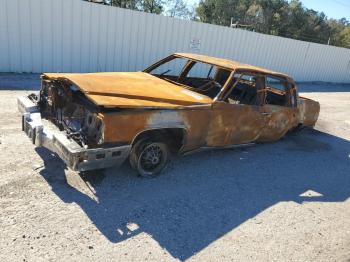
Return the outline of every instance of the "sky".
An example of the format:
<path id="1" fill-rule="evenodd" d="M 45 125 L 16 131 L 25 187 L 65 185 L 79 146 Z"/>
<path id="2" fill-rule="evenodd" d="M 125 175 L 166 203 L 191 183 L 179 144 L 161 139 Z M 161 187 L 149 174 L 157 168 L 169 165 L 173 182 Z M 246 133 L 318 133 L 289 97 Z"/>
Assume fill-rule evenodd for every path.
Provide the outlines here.
<path id="1" fill-rule="evenodd" d="M 350 20 L 350 1 L 348 0 L 302 0 L 302 4 L 303 3 L 305 7 L 316 10 L 317 11 L 323 11 L 329 18 L 333 18 L 338 19 L 345 17 L 349 22 Z"/>
<path id="2" fill-rule="evenodd" d="M 301 0 L 301 1 L 306 8 L 313 9 L 317 11 L 322 11 L 326 14 L 328 18 L 332 18 L 339 19 L 343 17 L 347 18 L 348 21 L 350 21 L 350 0 Z M 189 5 L 198 4 L 200 0 L 185 0 Z"/>

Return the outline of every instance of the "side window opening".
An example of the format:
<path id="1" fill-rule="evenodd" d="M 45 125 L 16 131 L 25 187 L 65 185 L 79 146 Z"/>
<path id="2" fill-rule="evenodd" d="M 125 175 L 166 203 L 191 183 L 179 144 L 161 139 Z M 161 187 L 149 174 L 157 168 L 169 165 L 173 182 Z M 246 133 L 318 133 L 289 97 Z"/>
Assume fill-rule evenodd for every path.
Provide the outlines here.
<path id="1" fill-rule="evenodd" d="M 233 80 L 228 87 L 227 94 L 223 97 L 223 101 L 232 104 L 260 105 L 264 102 L 264 92 L 265 81 L 263 76 L 252 74 L 247 74 L 235 73 Z"/>
<path id="2" fill-rule="evenodd" d="M 288 83 L 286 79 L 267 76 L 266 79 L 266 104 L 284 106 L 290 106 L 290 96 L 288 92 L 289 88 Z"/>

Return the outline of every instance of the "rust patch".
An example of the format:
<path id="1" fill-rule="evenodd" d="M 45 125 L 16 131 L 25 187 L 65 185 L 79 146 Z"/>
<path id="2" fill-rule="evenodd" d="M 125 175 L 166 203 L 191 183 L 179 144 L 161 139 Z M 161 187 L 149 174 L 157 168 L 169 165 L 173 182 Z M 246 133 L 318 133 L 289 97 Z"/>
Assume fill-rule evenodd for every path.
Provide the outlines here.
<path id="1" fill-rule="evenodd" d="M 252 142 L 259 136 L 260 131 L 264 125 L 263 117 L 258 110 L 257 107 L 239 104 L 230 104 L 222 102 L 218 102 L 213 105 L 213 115 L 207 138 L 207 142 L 208 146 L 224 146 L 232 144 L 240 144 Z"/>
<path id="2" fill-rule="evenodd" d="M 202 104 L 208 104 L 212 102 L 211 98 L 189 90 L 183 87 L 176 85 L 144 72 L 113 72 L 109 73 L 66 74 L 53 73 L 42 75 L 50 79 L 58 79 L 70 82 L 78 87 L 93 103 L 106 107 L 132 108 L 139 107 L 160 107 L 175 108 L 180 106 Z"/>
<path id="3" fill-rule="evenodd" d="M 300 123 L 298 109 L 271 105 L 257 106 L 228 104 L 223 102 L 217 102 L 212 106 L 207 106 L 169 110 L 159 110 L 131 111 L 120 113 L 104 113 L 103 118 L 105 124 L 104 128 L 104 139 L 106 143 L 111 142 L 131 143 L 136 136 L 141 132 L 149 129 L 158 128 L 165 128 L 180 127 L 186 129 L 187 135 L 185 145 L 182 151 L 189 151 L 205 145 L 217 147 L 238 144 L 242 144 L 256 141 L 261 142 L 266 142 L 275 141 L 284 136 L 286 132 Z"/>
<path id="4" fill-rule="evenodd" d="M 189 151 L 205 145 L 206 141 L 207 131 L 208 133 L 208 127 L 212 117 L 211 106 L 206 106 L 204 107 L 196 108 L 188 110 L 181 110 L 181 114 L 184 119 L 184 122 L 187 128 L 187 134 L 186 143 L 182 151 Z"/>
<path id="5" fill-rule="evenodd" d="M 114 142 L 123 143 L 130 143 L 137 134 L 142 131 L 146 129 L 147 123 L 149 119 L 153 113 L 152 111 L 145 111 L 141 112 L 136 110 L 135 112 L 111 113 L 104 114 L 104 124 L 105 122 L 104 139 L 105 143 L 116 143 Z"/>
<path id="6" fill-rule="evenodd" d="M 141 132 L 149 129 L 160 128 L 174 128 L 178 127 L 186 129 L 187 134 L 186 143 L 184 150 L 190 150 L 204 145 L 206 134 L 208 124 L 210 120 L 210 106 L 205 107 L 189 108 L 184 109 L 172 110 L 132 111 L 120 113 L 105 113 L 103 117 L 105 125 L 104 138 L 106 143 L 111 142 L 131 143 L 136 136 Z"/>
<path id="7" fill-rule="evenodd" d="M 291 108 L 279 106 L 271 105 L 265 105 L 260 109 L 265 118 L 265 122 L 264 127 L 261 132 L 257 140 L 259 142 L 269 142 L 276 141 L 282 137 L 292 128 L 298 125 L 299 121 L 298 116 L 298 110 L 295 108 Z"/>
<path id="8" fill-rule="evenodd" d="M 298 105 L 299 111 L 300 119 L 303 124 L 304 125 L 313 127 L 315 124 L 318 118 L 320 110 L 320 104 L 317 102 L 313 100 L 303 97 L 299 97 L 299 107 Z"/>

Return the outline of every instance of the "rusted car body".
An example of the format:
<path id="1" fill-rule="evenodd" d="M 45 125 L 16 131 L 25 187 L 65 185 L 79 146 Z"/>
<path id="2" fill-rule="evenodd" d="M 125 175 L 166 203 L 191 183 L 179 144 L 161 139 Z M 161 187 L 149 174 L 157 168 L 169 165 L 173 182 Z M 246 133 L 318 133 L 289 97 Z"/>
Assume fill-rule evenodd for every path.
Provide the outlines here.
<path id="1" fill-rule="evenodd" d="M 151 164 L 169 156 L 165 151 L 183 154 L 202 148 L 213 148 L 244 145 L 259 142 L 270 142 L 278 140 L 289 131 L 305 126 L 314 127 L 321 109 L 318 102 L 299 96 L 295 82 L 287 75 L 233 61 L 194 54 L 176 53 L 158 62 L 141 72 L 121 72 L 80 74 L 48 73 L 42 75 L 42 86 L 39 96 L 20 97 L 18 101 L 19 109 L 23 114 L 22 126 L 24 131 L 29 135 L 37 146 L 44 146 L 55 152 L 74 170 L 81 171 L 107 167 L 121 163 L 130 156 L 132 166 L 137 167 L 144 152 L 137 152 L 154 142 L 151 152 L 145 152 L 144 158 Z M 162 163 L 161 168 L 147 174 L 159 173 L 166 163 Z M 138 141 L 144 141 L 142 146 L 138 145 Z M 157 150 L 161 152 L 162 156 L 155 154 Z"/>

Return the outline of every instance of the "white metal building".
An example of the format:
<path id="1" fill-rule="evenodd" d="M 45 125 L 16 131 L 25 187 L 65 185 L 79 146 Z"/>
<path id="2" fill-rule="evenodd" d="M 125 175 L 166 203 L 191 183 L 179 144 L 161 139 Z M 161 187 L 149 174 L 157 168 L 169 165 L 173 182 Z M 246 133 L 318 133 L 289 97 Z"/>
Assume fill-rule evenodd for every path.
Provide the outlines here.
<path id="1" fill-rule="evenodd" d="M 341 48 L 289 39 L 225 27 L 189 21 L 173 18 L 75 0 L 0 0 L 0 72 L 81 72 L 104 71 L 128 71 L 141 70 L 157 60 L 174 52 L 187 52 L 198 53 L 236 60 L 270 69 L 287 73 L 299 81 L 321 81 L 350 83 L 350 49 Z"/>

